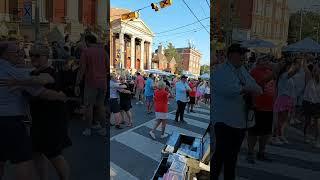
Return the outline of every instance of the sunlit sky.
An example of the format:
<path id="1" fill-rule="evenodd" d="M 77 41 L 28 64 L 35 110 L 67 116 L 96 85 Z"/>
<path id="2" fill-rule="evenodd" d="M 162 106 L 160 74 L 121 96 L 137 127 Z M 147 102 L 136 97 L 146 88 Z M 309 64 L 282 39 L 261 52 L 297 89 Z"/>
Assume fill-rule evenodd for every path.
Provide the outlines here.
<path id="1" fill-rule="evenodd" d="M 149 5 L 150 7 L 142 10 L 140 12 L 140 17 L 146 24 L 156 35 L 153 40 L 153 52 L 161 42 L 165 47 L 170 41 L 177 48 L 187 47 L 190 39 L 193 43 L 194 41 L 195 48 L 201 52 L 202 54 L 201 64 L 209 64 L 210 50 L 210 34 L 198 23 L 179 29 L 165 33 L 157 34 L 156 33 L 174 29 L 197 21 L 185 4 L 184 5 L 183 0 L 174 0 L 172 5 L 157 12 L 156 12 L 151 8 L 151 3 L 159 2 L 159 0 L 110 0 L 111 7 L 116 8 L 124 8 L 132 10 L 136 10 L 145 7 Z M 208 4 L 211 0 L 185 0 L 191 9 L 200 20 L 209 17 L 210 17 L 210 10 Z M 211 22 L 209 18 L 208 19 L 201 21 L 208 31 L 210 31 L 209 23 Z"/>

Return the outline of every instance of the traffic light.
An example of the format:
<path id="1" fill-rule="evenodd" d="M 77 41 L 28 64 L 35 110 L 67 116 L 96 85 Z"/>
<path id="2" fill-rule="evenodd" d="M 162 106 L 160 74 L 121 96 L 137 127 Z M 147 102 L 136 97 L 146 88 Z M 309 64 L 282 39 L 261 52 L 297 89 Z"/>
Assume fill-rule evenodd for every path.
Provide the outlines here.
<path id="1" fill-rule="evenodd" d="M 172 5 L 172 0 L 164 0 L 160 2 L 160 6 L 161 8 L 165 8 L 171 5 Z"/>
<path id="2" fill-rule="evenodd" d="M 151 5 L 152 9 L 156 10 L 154 11 L 159 11 L 159 6 L 158 8 L 157 4 L 153 3 Z"/>
<path id="3" fill-rule="evenodd" d="M 121 16 L 121 20 L 129 20 L 138 19 L 139 17 L 139 13 L 137 12 L 129 12 L 131 13 L 122 14 Z"/>

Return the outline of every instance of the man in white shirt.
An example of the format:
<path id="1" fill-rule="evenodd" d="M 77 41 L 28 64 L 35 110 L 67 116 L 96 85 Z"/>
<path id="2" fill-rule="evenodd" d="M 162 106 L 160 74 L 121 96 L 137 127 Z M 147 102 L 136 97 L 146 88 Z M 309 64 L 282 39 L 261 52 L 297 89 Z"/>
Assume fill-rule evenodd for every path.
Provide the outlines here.
<path id="1" fill-rule="evenodd" d="M 191 89 L 188 84 L 187 81 L 187 76 L 183 75 L 182 76 L 180 81 L 176 83 L 175 88 L 176 86 L 176 93 L 177 109 L 175 119 L 175 120 L 177 123 L 180 116 L 180 122 L 184 122 L 184 120 L 183 118 L 186 105 L 188 102 L 188 100 L 187 93 L 192 90 Z"/>
<path id="2" fill-rule="evenodd" d="M 218 180 L 223 165 L 224 167 L 224 180 L 230 180 L 235 179 L 235 172 L 236 164 L 241 145 L 245 135 L 246 130 L 248 127 L 248 113 L 245 99 L 245 95 L 254 94 L 261 94 L 262 90 L 248 72 L 242 65 L 242 57 L 245 53 L 245 50 L 238 44 L 232 44 L 228 50 L 228 57 L 227 62 L 217 66 L 212 77 L 214 86 L 212 87 L 213 99 L 213 112 L 210 117 L 213 121 L 216 143 L 212 162 L 212 172 L 214 177 L 213 180 Z"/>

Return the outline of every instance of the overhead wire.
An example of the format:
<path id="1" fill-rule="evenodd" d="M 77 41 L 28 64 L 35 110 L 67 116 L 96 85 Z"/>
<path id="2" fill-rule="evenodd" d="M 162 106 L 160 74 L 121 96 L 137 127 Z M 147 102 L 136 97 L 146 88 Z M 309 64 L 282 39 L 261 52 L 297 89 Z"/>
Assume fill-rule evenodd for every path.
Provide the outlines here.
<path id="1" fill-rule="evenodd" d="M 208 4 L 209 8 L 211 7 L 208 1 L 209 0 L 206 0 L 207 4 Z"/>
<path id="2" fill-rule="evenodd" d="M 185 1 L 186 0 L 183 0 L 184 3 L 193 15 L 198 21 L 205 29 L 209 34 L 211 33 L 205 28 L 205 27 L 200 20 L 195 14 L 189 6 Z"/>

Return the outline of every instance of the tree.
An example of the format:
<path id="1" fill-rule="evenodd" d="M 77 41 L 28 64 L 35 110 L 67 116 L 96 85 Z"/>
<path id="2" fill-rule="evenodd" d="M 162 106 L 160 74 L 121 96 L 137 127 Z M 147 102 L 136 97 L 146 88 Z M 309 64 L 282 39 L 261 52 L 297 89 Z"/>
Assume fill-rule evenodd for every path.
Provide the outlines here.
<path id="1" fill-rule="evenodd" d="M 201 75 L 206 73 L 210 73 L 210 66 L 208 65 L 202 65 L 200 68 L 200 73 Z"/>
<path id="2" fill-rule="evenodd" d="M 320 23 L 320 15 L 315 12 L 309 11 L 304 11 L 302 14 L 302 32 L 301 39 L 303 39 L 307 37 L 311 37 L 312 39 L 317 40 L 317 35 L 318 23 Z M 293 43 L 300 40 L 300 26 L 301 16 L 300 11 L 298 11 L 290 16 L 288 36 L 288 44 Z"/>
<path id="3" fill-rule="evenodd" d="M 176 72 L 174 73 L 178 74 L 181 74 L 183 70 L 182 62 L 182 58 L 181 55 L 176 49 L 172 43 L 171 44 L 170 42 L 165 50 L 165 56 L 166 56 L 168 60 L 170 60 L 174 57 L 176 61 Z"/>

